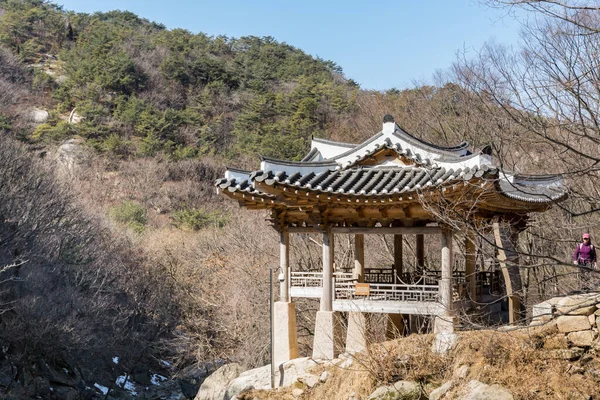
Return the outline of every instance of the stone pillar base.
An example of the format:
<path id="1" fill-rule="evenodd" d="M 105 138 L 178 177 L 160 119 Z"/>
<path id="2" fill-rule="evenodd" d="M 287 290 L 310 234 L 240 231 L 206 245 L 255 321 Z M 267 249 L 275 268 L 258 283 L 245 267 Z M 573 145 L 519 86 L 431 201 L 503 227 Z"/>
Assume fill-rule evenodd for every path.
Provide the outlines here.
<path id="1" fill-rule="evenodd" d="M 298 346 L 296 322 L 295 304 L 292 302 L 283 302 L 279 301 L 274 303 L 274 341 L 273 346 L 275 367 L 277 368 L 281 364 L 292 359 L 298 358 Z"/>
<path id="2" fill-rule="evenodd" d="M 316 319 L 314 337 L 312 359 L 326 359 L 330 360 L 336 358 L 340 351 L 339 341 L 340 335 L 340 326 L 337 313 L 332 311 L 318 311 L 316 315 Z"/>
<path id="3" fill-rule="evenodd" d="M 361 312 L 349 312 L 348 317 L 348 325 L 346 339 L 346 352 L 351 353 L 358 353 L 366 350 L 368 344 L 367 337 L 369 326 L 369 315 Z"/>
<path id="4" fill-rule="evenodd" d="M 454 329 L 456 318 L 452 316 L 436 316 L 434 323 L 434 334 L 443 333 L 454 333 Z"/>
<path id="5" fill-rule="evenodd" d="M 434 342 L 432 346 L 432 352 L 444 354 L 451 350 L 455 347 L 458 340 L 458 335 L 455 333 L 450 333 L 442 332 L 435 335 Z"/>

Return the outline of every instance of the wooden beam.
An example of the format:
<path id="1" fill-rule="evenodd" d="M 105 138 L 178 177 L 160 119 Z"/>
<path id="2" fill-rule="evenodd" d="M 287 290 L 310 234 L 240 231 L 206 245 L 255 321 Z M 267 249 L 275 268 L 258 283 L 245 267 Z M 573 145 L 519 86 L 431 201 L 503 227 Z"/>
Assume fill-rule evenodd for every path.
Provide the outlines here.
<path id="1" fill-rule="evenodd" d="M 332 227 L 331 229 L 333 233 L 352 234 L 442 234 L 441 228 L 434 226 L 429 227 L 375 227 L 371 228 L 359 227 Z"/>
<path id="2" fill-rule="evenodd" d="M 417 267 L 416 269 L 419 276 L 423 274 L 424 268 L 425 267 L 424 256 L 425 251 L 424 250 L 424 235 L 422 234 L 417 234 L 416 237 L 416 251 Z"/>
<path id="3" fill-rule="evenodd" d="M 394 274 L 401 278 L 403 271 L 403 238 L 402 234 L 394 234 Z M 394 277 L 394 282 L 396 282 L 396 277 Z"/>
<path id="4" fill-rule="evenodd" d="M 465 237 L 465 271 L 466 279 L 468 283 L 469 291 L 469 296 L 472 303 L 474 303 L 479 300 L 476 297 L 476 277 L 475 273 L 476 265 L 476 253 L 475 232 L 471 230 L 467 230 Z"/>
<path id="5" fill-rule="evenodd" d="M 359 282 L 364 282 L 364 235 L 360 234 L 355 234 L 355 264 L 353 273 L 353 277 Z"/>

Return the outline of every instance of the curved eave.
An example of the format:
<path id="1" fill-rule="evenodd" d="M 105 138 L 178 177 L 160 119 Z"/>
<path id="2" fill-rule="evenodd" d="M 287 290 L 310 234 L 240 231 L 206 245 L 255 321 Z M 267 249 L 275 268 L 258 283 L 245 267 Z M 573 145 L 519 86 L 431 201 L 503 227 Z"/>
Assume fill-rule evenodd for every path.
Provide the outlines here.
<path id="1" fill-rule="evenodd" d="M 510 199 L 525 203 L 543 205 L 549 206 L 555 203 L 565 200 L 568 196 L 562 184 L 560 179 L 551 179 L 554 177 L 546 175 L 546 176 L 527 177 L 523 176 L 514 176 L 512 180 L 504 178 L 501 178 L 496 181 L 496 187 L 499 194 Z"/>
<path id="2" fill-rule="evenodd" d="M 255 188 L 250 180 L 240 180 L 224 178 L 220 178 L 215 181 L 215 186 L 224 194 L 228 195 L 231 193 L 239 193 L 250 194 L 250 195 L 268 198 L 273 197 L 270 194 L 260 191 Z"/>

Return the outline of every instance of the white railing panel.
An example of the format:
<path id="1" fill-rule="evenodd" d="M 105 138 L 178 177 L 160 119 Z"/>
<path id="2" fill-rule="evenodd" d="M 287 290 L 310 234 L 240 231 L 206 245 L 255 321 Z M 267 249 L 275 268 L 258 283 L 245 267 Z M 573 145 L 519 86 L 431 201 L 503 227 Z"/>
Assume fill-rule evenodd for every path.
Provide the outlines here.
<path id="1" fill-rule="evenodd" d="M 356 296 L 355 291 L 356 280 L 353 278 L 351 273 L 338 272 L 334 274 L 335 290 L 335 300 L 346 300 L 359 299 L 370 300 L 412 302 L 438 302 L 440 293 L 438 285 L 428 284 L 402 284 L 380 283 L 369 283 L 369 296 Z M 315 298 L 319 297 L 322 290 L 322 272 L 291 272 L 291 286 L 290 288 L 292 297 L 310 297 Z"/>

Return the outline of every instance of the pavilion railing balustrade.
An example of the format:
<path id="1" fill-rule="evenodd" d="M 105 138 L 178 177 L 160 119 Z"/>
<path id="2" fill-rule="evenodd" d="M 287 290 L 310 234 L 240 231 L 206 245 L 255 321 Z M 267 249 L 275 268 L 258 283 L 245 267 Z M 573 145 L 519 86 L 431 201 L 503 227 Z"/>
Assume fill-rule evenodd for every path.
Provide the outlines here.
<path id="1" fill-rule="evenodd" d="M 369 282 L 365 279 L 366 283 L 369 283 L 369 296 L 356 296 L 355 291 L 356 280 L 350 272 L 334 272 L 333 279 L 336 299 L 349 299 L 364 298 L 374 300 L 412 301 L 439 301 L 439 282 L 441 278 L 441 271 L 434 271 L 430 270 L 424 272 L 417 280 L 416 275 L 408 273 L 401 274 L 394 283 L 393 274 L 379 275 L 391 277 L 384 279 L 392 282 Z M 484 285 L 489 287 L 490 293 L 500 293 L 500 282 L 499 271 L 477 271 L 476 276 L 476 294 L 478 298 L 482 295 Z M 309 272 L 291 271 L 290 287 L 296 287 L 311 288 L 322 287 L 322 272 Z M 468 284 L 464 271 L 453 271 L 453 301 L 461 301 L 468 297 Z"/>
<path id="2" fill-rule="evenodd" d="M 322 287 L 323 276 L 322 272 L 308 272 L 292 271 L 291 274 L 291 279 L 290 279 L 292 287 Z M 352 273 L 337 272 L 333 274 L 334 278 L 339 281 L 352 280 Z"/>
<path id="3" fill-rule="evenodd" d="M 403 284 L 391 284 L 369 283 L 369 295 L 356 295 L 355 286 L 355 281 L 346 281 L 340 282 L 336 281 L 335 288 L 335 295 L 336 299 L 354 300 L 358 299 L 390 301 L 425 302 L 435 302 L 439 301 L 439 285 Z"/>
<path id="4" fill-rule="evenodd" d="M 439 301 L 439 285 L 437 281 L 433 284 L 405 284 L 369 283 L 369 296 L 357 296 L 355 290 L 357 280 L 353 277 L 352 273 L 336 272 L 333 277 L 333 283 L 335 290 L 335 299 L 363 299 L 376 300 L 399 301 L 417 301 L 432 302 Z M 308 288 L 317 287 L 322 287 L 322 272 L 301 272 L 291 271 L 291 286 Z"/>

